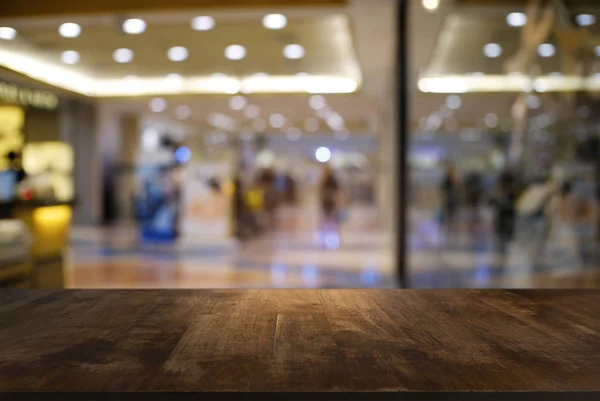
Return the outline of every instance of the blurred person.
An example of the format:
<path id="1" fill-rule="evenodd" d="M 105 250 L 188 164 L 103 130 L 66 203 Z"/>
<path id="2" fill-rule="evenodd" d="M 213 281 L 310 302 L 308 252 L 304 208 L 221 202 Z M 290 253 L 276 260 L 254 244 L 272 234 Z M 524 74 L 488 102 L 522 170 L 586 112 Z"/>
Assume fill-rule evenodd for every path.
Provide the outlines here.
<path id="1" fill-rule="evenodd" d="M 470 228 L 473 229 L 479 226 L 480 220 L 480 207 L 483 194 L 483 180 L 480 173 L 474 172 L 467 174 L 465 179 L 464 190 L 465 194 L 465 204 L 469 217 Z"/>
<path id="2" fill-rule="evenodd" d="M 581 256 L 579 250 L 578 231 L 578 200 L 573 190 L 573 185 L 570 181 L 566 181 L 562 185 L 560 189 L 553 198 L 550 205 L 550 210 L 549 217 L 551 222 L 548 243 L 548 261 L 551 266 L 566 272 L 576 269 L 581 267 Z"/>
<path id="3" fill-rule="evenodd" d="M 517 218 L 516 232 L 518 242 L 525 254 L 525 262 L 527 266 L 533 269 L 540 267 L 545 245 L 549 232 L 549 214 L 550 204 L 556 192 L 557 182 L 544 175 L 533 180 L 524 190 L 522 194 L 518 197 L 516 206 Z"/>
<path id="4" fill-rule="evenodd" d="M 508 172 L 504 172 L 499 177 L 497 183 L 490 196 L 490 204 L 494 210 L 494 229 L 500 252 L 505 256 L 506 254 L 507 246 L 514 237 L 515 226 L 517 193 L 514 176 Z"/>
<path id="5" fill-rule="evenodd" d="M 445 174 L 441 184 L 440 190 L 442 202 L 442 220 L 445 226 L 447 233 L 447 238 L 449 239 L 454 237 L 450 231 L 450 230 L 458 228 L 457 221 L 457 216 L 460 199 L 462 184 L 459 174 L 455 165 L 453 162 L 448 162 Z"/>
<path id="6" fill-rule="evenodd" d="M 340 224 L 342 220 L 342 191 L 338 180 L 335 175 L 333 170 L 330 165 L 326 164 L 323 168 L 322 174 L 319 185 L 319 199 L 321 215 L 321 221 L 319 229 L 319 233 L 322 237 L 322 242 L 328 248 L 336 248 L 339 246 Z"/>

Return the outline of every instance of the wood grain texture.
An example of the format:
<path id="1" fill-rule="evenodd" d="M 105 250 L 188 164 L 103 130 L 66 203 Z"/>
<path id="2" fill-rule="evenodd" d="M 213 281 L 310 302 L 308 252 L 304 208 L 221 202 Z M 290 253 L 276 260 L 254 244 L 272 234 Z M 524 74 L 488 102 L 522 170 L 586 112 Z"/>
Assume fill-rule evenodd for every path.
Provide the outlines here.
<path id="1" fill-rule="evenodd" d="M 293 392 L 297 391 L 372 392 L 399 392 L 422 391 L 461 392 L 600 391 L 600 291 L 511 291 L 307 290 L 224 290 L 44 291 L 8 290 L 0 292 L 0 393 L 16 391 L 209 392 Z"/>

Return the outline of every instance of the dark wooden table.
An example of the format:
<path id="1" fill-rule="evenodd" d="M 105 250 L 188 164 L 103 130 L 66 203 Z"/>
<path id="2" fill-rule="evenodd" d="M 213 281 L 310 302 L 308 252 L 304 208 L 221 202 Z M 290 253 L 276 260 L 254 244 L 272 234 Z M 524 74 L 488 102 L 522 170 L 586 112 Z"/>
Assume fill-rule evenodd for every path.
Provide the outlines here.
<path id="1" fill-rule="evenodd" d="M 343 399 L 512 400 L 600 400 L 600 291 L 502 291 L 450 290 L 428 291 L 388 290 L 195 290 L 43 291 L 9 290 L 0 292 L 0 399 L 298 399 L 316 399 L 314 392 L 327 392 L 327 398 Z"/>

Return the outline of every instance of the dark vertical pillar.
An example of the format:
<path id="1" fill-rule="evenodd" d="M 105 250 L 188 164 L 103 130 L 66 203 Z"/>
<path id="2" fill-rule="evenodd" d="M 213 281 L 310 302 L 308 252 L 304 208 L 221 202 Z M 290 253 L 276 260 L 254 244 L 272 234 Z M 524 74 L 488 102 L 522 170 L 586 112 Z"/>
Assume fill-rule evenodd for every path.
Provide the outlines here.
<path id="1" fill-rule="evenodd" d="M 396 259 L 398 287 L 403 288 L 410 288 L 407 262 L 408 258 L 407 252 L 408 214 L 408 198 L 407 189 L 408 165 L 407 161 L 409 128 L 409 98 L 408 53 L 408 0 L 398 0 L 397 11 L 398 18 L 396 25 L 397 32 L 396 67 L 397 72 L 396 89 L 397 125 L 397 136 L 393 167 L 398 172 L 394 176 L 397 181 L 395 187 L 398 192 L 396 198 L 398 203 L 396 216 Z"/>

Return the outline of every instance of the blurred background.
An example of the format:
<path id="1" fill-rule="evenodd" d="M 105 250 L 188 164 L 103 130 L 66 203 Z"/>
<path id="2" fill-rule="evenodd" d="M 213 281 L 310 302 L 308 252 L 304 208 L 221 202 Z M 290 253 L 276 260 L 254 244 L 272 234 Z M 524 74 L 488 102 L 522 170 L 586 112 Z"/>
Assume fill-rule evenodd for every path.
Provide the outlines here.
<path id="1" fill-rule="evenodd" d="M 100 4 L 72 4 L 66 0 L 0 4 L 0 286 L 31 288 L 352 288 L 364 287 L 475 288 L 600 287 L 599 225 L 600 173 L 600 4 L 589 0 L 287 0 L 243 0 L 161 1 L 106 0 Z M 407 80 L 398 73 L 402 64 L 407 65 Z M 409 47 L 397 53 L 401 37 Z M 403 103 L 397 88 L 409 96 Z"/>

